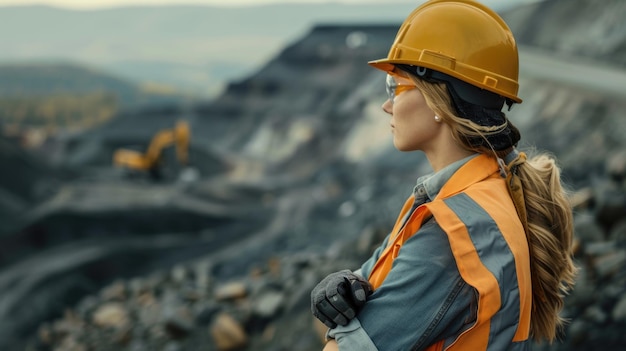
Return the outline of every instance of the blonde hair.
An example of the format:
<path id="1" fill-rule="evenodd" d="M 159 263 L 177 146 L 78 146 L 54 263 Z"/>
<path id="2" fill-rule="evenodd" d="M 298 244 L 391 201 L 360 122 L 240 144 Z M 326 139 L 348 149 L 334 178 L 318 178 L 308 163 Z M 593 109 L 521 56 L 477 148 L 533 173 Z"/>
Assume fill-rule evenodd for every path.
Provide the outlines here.
<path id="1" fill-rule="evenodd" d="M 565 321 L 559 314 L 563 306 L 563 297 L 573 286 L 577 269 L 572 260 L 573 215 L 566 191 L 561 183 L 560 170 L 554 157 L 545 153 L 536 155 L 517 166 L 517 175 L 520 179 L 523 189 L 527 218 L 527 240 L 529 244 L 532 282 L 532 308 L 530 333 L 533 339 L 553 341 L 556 337 L 558 330 L 563 327 Z M 484 139 L 489 146 L 486 136 L 493 133 L 497 133 L 507 127 L 508 120 L 504 125 L 486 127 L 455 115 L 451 99 L 445 84 L 435 84 L 426 82 L 415 77 L 411 77 L 423 94 L 427 104 L 439 117 L 451 127 L 454 139 L 467 149 L 503 158 L 511 149 L 496 152 L 492 147 L 472 146 L 469 141 L 478 137 Z"/>

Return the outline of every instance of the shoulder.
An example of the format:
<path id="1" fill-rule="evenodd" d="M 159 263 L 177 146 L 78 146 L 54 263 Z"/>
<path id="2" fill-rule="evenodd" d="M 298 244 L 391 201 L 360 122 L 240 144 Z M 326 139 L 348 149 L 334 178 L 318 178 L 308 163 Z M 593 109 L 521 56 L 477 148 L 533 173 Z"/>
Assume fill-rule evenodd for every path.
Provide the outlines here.
<path id="1" fill-rule="evenodd" d="M 460 192 L 451 196 L 444 198 L 436 199 L 427 205 L 430 211 L 441 223 L 443 218 L 448 218 L 451 213 L 469 220 L 476 221 L 490 220 L 491 214 L 499 212 L 516 212 L 504 179 L 497 178 L 493 178 L 472 185 Z"/>
<path id="2" fill-rule="evenodd" d="M 440 266 L 446 270 L 455 271 L 457 266 L 453 264 L 454 260 L 448 236 L 439 224 L 434 217 L 430 216 L 422 225 L 404 244 L 398 255 L 400 259 L 409 255 L 411 256 L 410 260 L 415 260 L 421 262 L 420 267 L 422 268 L 433 269 L 433 266 Z"/>

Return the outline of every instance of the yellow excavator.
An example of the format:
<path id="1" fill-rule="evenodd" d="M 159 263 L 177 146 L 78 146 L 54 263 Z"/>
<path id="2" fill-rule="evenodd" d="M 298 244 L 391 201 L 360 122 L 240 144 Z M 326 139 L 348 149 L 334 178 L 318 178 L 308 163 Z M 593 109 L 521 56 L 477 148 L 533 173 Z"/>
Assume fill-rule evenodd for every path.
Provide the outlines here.
<path id="1" fill-rule="evenodd" d="M 176 147 L 176 155 L 178 160 L 182 165 L 186 165 L 188 161 L 188 152 L 190 137 L 190 129 L 187 121 L 178 121 L 174 128 L 161 130 L 156 133 L 152 139 L 144 154 L 138 151 L 126 149 L 120 149 L 116 150 L 113 156 L 113 162 L 115 167 L 122 167 L 132 171 L 147 172 L 155 178 L 159 178 L 160 174 L 159 170 L 162 154 L 164 149 L 174 144 Z"/>

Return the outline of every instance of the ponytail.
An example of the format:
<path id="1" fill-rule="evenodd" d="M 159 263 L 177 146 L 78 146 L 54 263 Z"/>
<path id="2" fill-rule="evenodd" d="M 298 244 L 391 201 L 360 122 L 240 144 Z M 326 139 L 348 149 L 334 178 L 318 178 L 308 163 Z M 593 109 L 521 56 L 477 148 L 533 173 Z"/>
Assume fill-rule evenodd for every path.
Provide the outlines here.
<path id="1" fill-rule="evenodd" d="M 571 206 L 561 183 L 560 170 L 556 164 L 555 159 L 545 154 L 541 154 L 515 166 L 515 172 L 522 183 L 527 221 L 527 238 L 529 245 L 533 293 L 531 323 L 531 336 L 538 341 L 544 339 L 551 341 L 555 339 L 557 331 L 561 329 L 565 321 L 559 314 L 563 306 L 563 297 L 573 286 L 577 270 L 572 260 L 573 218 Z"/>

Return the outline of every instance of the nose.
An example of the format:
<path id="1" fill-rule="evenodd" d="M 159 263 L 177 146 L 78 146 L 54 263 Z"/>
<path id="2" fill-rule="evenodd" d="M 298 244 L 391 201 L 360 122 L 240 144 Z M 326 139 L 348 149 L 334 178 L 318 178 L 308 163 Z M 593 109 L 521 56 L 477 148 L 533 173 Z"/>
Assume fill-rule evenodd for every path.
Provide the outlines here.
<path id="1" fill-rule="evenodd" d="M 383 111 L 390 115 L 392 114 L 392 111 L 393 105 L 390 99 L 388 99 L 383 103 L 382 107 Z"/>

